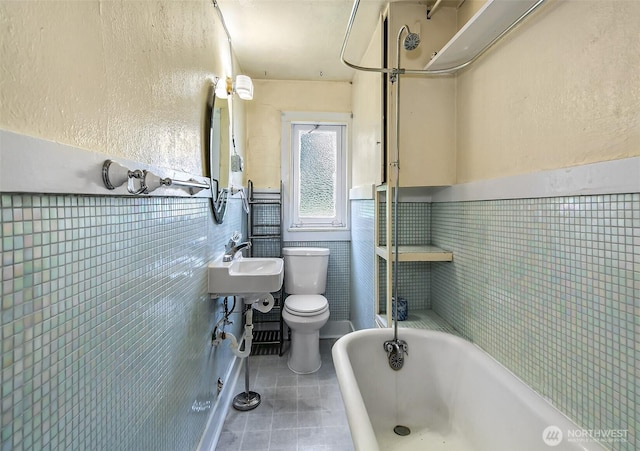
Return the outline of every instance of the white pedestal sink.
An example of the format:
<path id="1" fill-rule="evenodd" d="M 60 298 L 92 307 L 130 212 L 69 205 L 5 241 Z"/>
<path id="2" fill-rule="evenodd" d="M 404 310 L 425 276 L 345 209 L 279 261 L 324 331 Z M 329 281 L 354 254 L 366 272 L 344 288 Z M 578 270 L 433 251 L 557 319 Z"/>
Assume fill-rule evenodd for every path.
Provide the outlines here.
<path id="1" fill-rule="evenodd" d="M 208 291 L 214 296 L 238 296 L 243 298 L 245 305 L 245 327 L 243 336 L 244 344 L 244 351 L 239 350 L 240 343 L 233 334 L 228 333 L 216 336 L 215 340 L 227 338 L 231 341 L 231 348 L 236 356 L 247 359 L 250 354 L 253 336 L 253 304 L 260 302 L 266 295 L 273 306 L 273 298 L 270 293 L 277 291 L 282 287 L 284 274 L 284 263 L 282 258 L 249 258 L 239 257 L 229 262 L 224 262 L 222 258 L 208 265 Z M 261 400 L 260 394 L 249 390 L 249 371 L 248 360 L 245 360 L 245 391 L 235 396 L 232 404 L 235 409 L 242 411 L 252 410 L 260 404 Z"/>
<path id="2" fill-rule="evenodd" d="M 283 258 L 248 258 L 240 257 L 226 263 L 220 259 L 208 265 L 208 293 L 219 296 L 239 296 L 247 298 L 261 294 L 274 292 L 280 290 L 283 282 L 284 272 Z"/>

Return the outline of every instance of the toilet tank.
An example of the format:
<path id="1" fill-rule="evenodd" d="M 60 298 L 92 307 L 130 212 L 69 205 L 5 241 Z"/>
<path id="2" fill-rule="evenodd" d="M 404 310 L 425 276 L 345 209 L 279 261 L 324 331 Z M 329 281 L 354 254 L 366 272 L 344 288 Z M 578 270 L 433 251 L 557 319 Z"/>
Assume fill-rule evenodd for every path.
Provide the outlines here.
<path id="1" fill-rule="evenodd" d="M 282 249 L 284 261 L 284 282 L 285 292 L 289 294 L 323 294 L 326 289 L 326 284 L 328 264 L 330 250 L 326 248 L 300 247 L 287 247 Z"/>

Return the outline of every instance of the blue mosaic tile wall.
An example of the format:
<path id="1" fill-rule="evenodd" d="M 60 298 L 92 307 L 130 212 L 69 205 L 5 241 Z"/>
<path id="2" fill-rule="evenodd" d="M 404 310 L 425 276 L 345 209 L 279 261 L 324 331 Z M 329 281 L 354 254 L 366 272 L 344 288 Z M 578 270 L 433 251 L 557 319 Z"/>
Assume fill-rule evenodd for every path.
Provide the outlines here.
<path id="1" fill-rule="evenodd" d="M 479 345 L 585 429 L 627 431 L 626 439 L 604 444 L 614 450 L 637 450 L 640 427 L 640 242 L 640 193 L 630 194 L 446 203 L 433 203 L 432 208 L 432 232 L 434 244 L 454 252 L 454 262 L 433 264 L 431 294 L 433 309 L 465 336 Z"/>
<path id="2" fill-rule="evenodd" d="M 327 289 L 325 296 L 329 303 L 330 314 L 329 321 L 349 320 L 350 302 L 350 241 L 289 241 L 284 243 L 284 247 L 318 247 L 329 248 L 330 252 L 327 281 Z"/>
<path id="3" fill-rule="evenodd" d="M 373 301 L 375 295 L 374 264 L 375 255 L 374 242 L 374 200 L 353 200 L 351 204 L 351 223 L 352 231 L 351 254 L 351 287 L 350 318 L 355 330 L 375 327 L 374 319 L 375 315 Z"/>
<path id="4" fill-rule="evenodd" d="M 329 303 L 330 315 L 329 321 L 350 320 L 350 264 L 351 258 L 349 241 L 289 241 L 281 243 L 279 238 L 255 240 L 252 249 L 252 255 L 258 257 L 264 256 L 269 257 L 281 255 L 281 247 L 300 247 L 304 246 L 330 248 L 330 253 L 326 297 Z M 254 224 L 277 224 L 280 219 L 280 206 L 271 204 L 256 204 L 254 210 Z M 264 315 L 256 315 L 256 322 L 277 320 L 277 314 L 271 313 Z M 266 234 L 278 232 L 274 227 L 256 227 L 254 231 L 258 233 Z"/>
<path id="5" fill-rule="evenodd" d="M 277 225 L 281 223 L 280 206 L 267 203 L 262 204 L 258 203 L 252 204 L 253 224 L 253 234 L 261 237 L 253 240 L 253 244 L 251 250 L 252 257 L 281 257 L 281 242 L 280 237 L 266 237 L 269 235 L 280 235 L 280 227 L 273 225 Z"/>
<path id="6" fill-rule="evenodd" d="M 427 262 L 401 262 L 398 271 L 398 295 L 407 300 L 409 311 L 427 309 L 431 308 L 430 299 L 430 272 L 431 264 Z M 431 204 L 418 202 L 399 202 L 398 207 L 398 239 L 400 245 L 424 245 L 431 244 L 431 231 L 430 227 L 431 215 Z M 386 260 L 380 259 L 379 273 L 380 287 L 380 299 L 381 314 L 386 312 Z M 385 244 L 385 236 L 386 218 L 382 213 L 378 219 L 381 233 L 379 243 Z M 381 211 L 384 211 L 386 202 L 381 204 Z"/>
<path id="7" fill-rule="evenodd" d="M 225 375 L 233 356 L 227 346 L 210 347 L 212 327 L 221 316 L 221 301 L 208 299 L 206 264 L 221 252 L 232 231 L 243 227 L 240 202 L 231 201 L 224 225 L 213 225 L 208 199 L 115 197 L 4 194 L 0 198 L 2 226 L 0 238 L 2 257 L 1 267 L 2 403 L 2 450 L 142 450 L 194 450 L 204 429 L 211 404 L 216 400 L 216 379 Z M 241 321 L 233 315 L 235 326 L 227 330 L 238 335 Z"/>

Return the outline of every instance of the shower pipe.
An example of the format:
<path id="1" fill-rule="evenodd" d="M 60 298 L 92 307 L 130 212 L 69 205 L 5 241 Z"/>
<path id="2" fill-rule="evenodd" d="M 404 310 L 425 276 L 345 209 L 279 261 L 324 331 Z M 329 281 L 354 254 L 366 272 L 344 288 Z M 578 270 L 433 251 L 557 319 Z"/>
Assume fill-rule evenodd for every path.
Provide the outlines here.
<path id="1" fill-rule="evenodd" d="M 346 46 L 355 20 L 360 0 L 354 0 L 353 6 L 346 30 L 340 55 L 342 63 L 355 70 L 389 74 L 391 83 L 396 83 L 395 115 L 396 149 L 395 161 L 390 164 L 395 167 L 395 182 L 393 204 L 393 225 L 394 255 L 392 303 L 395 308 L 395 315 L 393 316 L 394 330 L 393 340 L 385 341 L 384 346 L 391 368 L 397 370 L 402 368 L 408 347 L 407 343 L 398 339 L 398 266 L 399 260 L 398 217 L 399 183 L 400 173 L 399 154 L 400 78 L 401 74 L 432 76 L 439 76 L 450 75 L 470 65 L 488 50 L 506 34 L 516 26 L 545 1 L 539 0 L 502 32 L 485 46 L 475 55 L 465 62 L 445 69 L 431 70 L 427 69 L 419 70 L 408 70 L 400 67 L 400 41 L 402 34 L 406 29 L 408 34 L 404 42 L 404 50 L 413 50 L 420 44 L 419 36 L 411 32 L 407 25 L 403 25 L 398 32 L 397 39 L 396 68 L 376 68 L 357 65 L 349 62 L 345 58 Z M 429 20 L 442 0 L 437 0 L 432 9 L 426 13 Z"/>
<path id="2" fill-rule="evenodd" d="M 394 260 L 393 267 L 393 304 L 395 307 L 395 315 L 393 315 L 394 333 L 393 340 L 386 341 L 383 346 L 388 355 L 389 363 L 392 369 L 397 370 L 402 368 L 404 361 L 404 355 L 407 354 L 408 345 L 405 341 L 398 339 L 398 319 L 399 315 L 398 306 L 399 295 L 398 290 L 399 245 L 398 232 L 398 218 L 399 186 L 400 170 L 399 155 L 400 99 L 400 73 L 393 73 L 389 75 L 391 83 L 396 85 L 395 112 L 395 137 L 396 141 L 395 152 L 395 160 L 391 164 L 395 169 L 395 182 L 393 204 L 393 233 L 394 249 L 393 256 Z M 408 51 L 416 49 L 420 43 L 420 39 L 418 35 L 411 32 L 407 25 L 403 25 L 399 30 L 397 35 L 396 62 L 397 67 L 400 68 L 400 58 L 401 54 L 400 43 L 403 32 L 407 32 L 404 42 L 404 49 Z"/>

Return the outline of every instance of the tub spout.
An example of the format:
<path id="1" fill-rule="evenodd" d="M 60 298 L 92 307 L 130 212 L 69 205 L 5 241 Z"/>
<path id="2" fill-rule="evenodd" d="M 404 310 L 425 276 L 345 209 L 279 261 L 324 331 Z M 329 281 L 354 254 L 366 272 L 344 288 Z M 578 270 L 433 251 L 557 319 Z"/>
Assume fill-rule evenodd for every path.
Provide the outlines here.
<path id="1" fill-rule="evenodd" d="M 405 354 L 408 355 L 408 346 L 406 342 L 398 339 L 390 340 L 384 342 L 384 348 L 387 353 L 388 358 L 390 367 L 394 370 L 399 370 L 403 367 L 404 363 L 404 358 Z"/>

